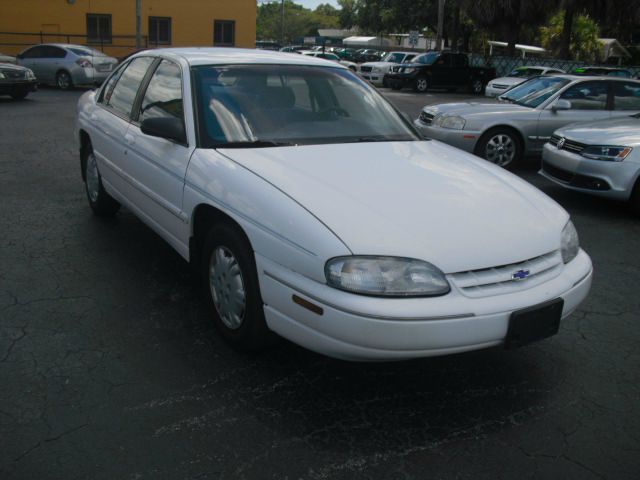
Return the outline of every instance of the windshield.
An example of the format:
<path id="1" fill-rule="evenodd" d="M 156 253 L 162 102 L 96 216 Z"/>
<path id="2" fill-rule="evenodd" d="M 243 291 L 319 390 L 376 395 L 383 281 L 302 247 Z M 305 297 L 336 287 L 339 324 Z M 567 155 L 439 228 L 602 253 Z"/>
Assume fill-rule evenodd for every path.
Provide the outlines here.
<path id="1" fill-rule="evenodd" d="M 286 65 L 238 65 L 234 66 L 203 66 L 193 68 L 198 100 L 200 144 L 204 147 L 214 148 L 255 146 L 296 145 L 384 141 L 411 141 L 421 139 L 415 131 L 380 94 L 348 70 L 339 68 Z"/>
<path id="2" fill-rule="evenodd" d="M 87 47 L 67 47 L 68 50 L 77 55 L 82 56 L 104 56 L 106 55 L 97 50 Z"/>
<path id="3" fill-rule="evenodd" d="M 528 68 L 517 68 L 510 72 L 508 76 L 509 77 L 525 78 L 533 76 L 542 74 L 543 73 L 542 69 Z"/>
<path id="4" fill-rule="evenodd" d="M 428 65 L 430 65 L 434 63 L 440 55 L 438 52 L 431 52 L 433 53 L 422 54 L 424 55 L 419 55 L 411 60 L 411 63 L 418 63 Z"/>
<path id="5" fill-rule="evenodd" d="M 500 98 L 520 105 L 533 108 L 537 107 L 570 82 L 568 79 L 555 77 L 536 77 L 522 83 L 505 93 Z"/>
<path id="6" fill-rule="evenodd" d="M 385 62 L 397 63 L 401 63 L 403 60 L 406 54 L 397 52 L 395 53 L 389 53 L 381 59 Z"/>

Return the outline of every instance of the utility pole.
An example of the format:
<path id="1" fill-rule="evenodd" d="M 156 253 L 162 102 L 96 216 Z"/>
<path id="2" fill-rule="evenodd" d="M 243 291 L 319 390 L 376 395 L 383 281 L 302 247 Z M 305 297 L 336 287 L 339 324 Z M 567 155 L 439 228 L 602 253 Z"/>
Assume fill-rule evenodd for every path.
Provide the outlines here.
<path id="1" fill-rule="evenodd" d="M 284 46 L 284 31 L 285 11 L 285 0 L 281 0 L 281 31 L 280 42 L 281 46 Z"/>
<path id="2" fill-rule="evenodd" d="M 437 29 L 436 44 L 435 46 L 436 50 L 440 51 L 443 49 L 442 42 L 443 32 L 444 12 L 444 8 L 445 0 L 438 0 L 438 20 Z"/>
<path id="3" fill-rule="evenodd" d="M 141 21 L 141 11 L 142 9 L 141 4 L 142 0 L 136 0 L 135 9 L 136 7 L 136 49 L 139 50 L 142 48 L 142 42 Z"/>

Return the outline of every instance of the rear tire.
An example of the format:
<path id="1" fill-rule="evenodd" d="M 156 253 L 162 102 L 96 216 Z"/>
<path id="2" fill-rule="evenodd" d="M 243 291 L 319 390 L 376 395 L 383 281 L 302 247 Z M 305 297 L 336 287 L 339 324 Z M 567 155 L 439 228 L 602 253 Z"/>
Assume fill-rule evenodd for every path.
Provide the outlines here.
<path id="1" fill-rule="evenodd" d="M 70 74 L 64 70 L 60 70 L 56 75 L 56 86 L 62 90 L 67 90 L 73 87 L 73 82 Z"/>
<path id="2" fill-rule="evenodd" d="M 201 274 L 208 306 L 216 328 L 224 339 L 237 350 L 248 351 L 261 349 L 272 344 L 276 336 L 268 329 L 264 316 L 263 303 L 260 293 L 254 254 L 251 245 L 239 228 L 229 223 L 223 222 L 212 226 L 206 235 L 202 247 Z"/>
<path id="3" fill-rule="evenodd" d="M 429 87 L 429 82 L 427 78 L 425 77 L 419 77 L 415 80 L 414 85 L 414 90 L 419 93 L 426 93 Z"/>
<path id="4" fill-rule="evenodd" d="M 82 149 L 81 160 L 81 165 L 83 169 L 86 193 L 89 204 L 95 215 L 103 217 L 114 216 L 120 208 L 120 204 L 104 190 L 95 155 L 90 142 Z"/>

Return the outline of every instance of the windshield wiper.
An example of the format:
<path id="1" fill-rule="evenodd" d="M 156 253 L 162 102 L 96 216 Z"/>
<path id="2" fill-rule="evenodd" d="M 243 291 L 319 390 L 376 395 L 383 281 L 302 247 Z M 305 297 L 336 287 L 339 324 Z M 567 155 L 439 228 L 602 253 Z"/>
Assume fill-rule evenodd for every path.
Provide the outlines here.
<path id="1" fill-rule="evenodd" d="M 271 147 L 290 146 L 294 146 L 294 143 L 286 142 L 282 142 L 267 140 L 256 140 L 254 141 L 242 141 L 219 143 L 215 144 L 211 147 L 216 149 L 231 148 L 264 148 Z"/>

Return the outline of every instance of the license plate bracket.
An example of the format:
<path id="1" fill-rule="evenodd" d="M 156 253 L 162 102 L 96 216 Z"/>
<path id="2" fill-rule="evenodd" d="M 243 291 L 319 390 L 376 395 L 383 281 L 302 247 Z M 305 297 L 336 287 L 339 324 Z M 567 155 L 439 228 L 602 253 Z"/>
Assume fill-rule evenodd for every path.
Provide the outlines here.
<path id="1" fill-rule="evenodd" d="M 558 332 L 563 308 L 564 301 L 561 297 L 547 302 L 517 311 L 513 312 L 510 317 L 508 330 L 505 342 L 505 349 L 511 349 L 516 348 L 553 336 Z"/>

